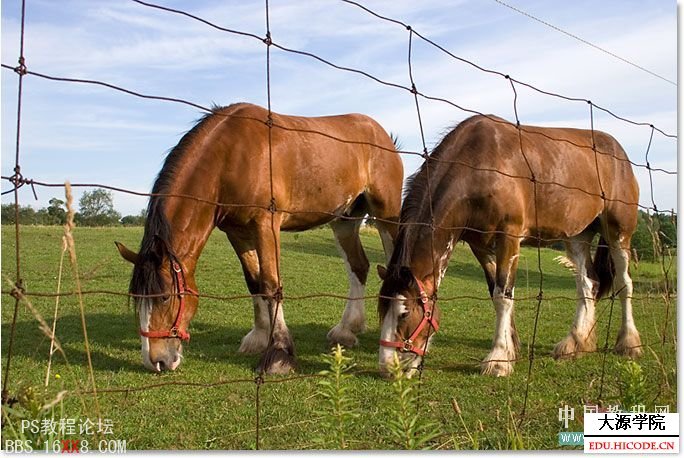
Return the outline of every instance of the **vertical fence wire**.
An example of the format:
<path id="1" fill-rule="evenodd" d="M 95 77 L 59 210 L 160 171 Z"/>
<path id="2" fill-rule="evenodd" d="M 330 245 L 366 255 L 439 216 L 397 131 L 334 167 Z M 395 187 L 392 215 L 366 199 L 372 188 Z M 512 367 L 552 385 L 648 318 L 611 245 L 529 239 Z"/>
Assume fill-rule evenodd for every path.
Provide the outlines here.
<path id="1" fill-rule="evenodd" d="M 653 140 L 654 132 L 655 132 L 655 128 L 652 124 L 648 143 L 645 155 L 646 167 L 648 171 L 650 190 L 650 196 L 654 211 L 658 212 L 656 204 L 654 198 L 653 175 L 652 170 L 649 159 L 649 156 Z"/>
<path id="2" fill-rule="evenodd" d="M 7 352 L 7 359 L 4 376 L 2 391 L 2 404 L 9 402 L 9 397 L 8 386 L 16 327 L 20 298 L 24 291 L 21 273 L 19 206 L 19 197 L 18 192 L 21 181 L 20 150 L 22 107 L 23 85 L 23 78 L 26 74 L 26 69 L 24 51 L 25 25 L 26 9 L 26 0 L 22 0 L 21 5 L 21 15 L 20 38 L 18 65 L 14 70 L 18 75 L 17 100 L 16 139 L 15 148 L 15 163 L 13 179 L 14 188 L 15 244 L 15 258 L 16 272 L 13 296 L 15 301 L 14 306 Z"/>
<path id="3" fill-rule="evenodd" d="M 266 45 L 266 85 L 267 107 L 267 119 L 265 123 L 267 127 L 269 171 L 269 182 L 270 202 L 269 206 L 271 229 L 275 253 L 276 275 L 277 282 L 276 289 L 272 296 L 266 298 L 266 302 L 275 302 L 275 306 L 267 305 L 270 314 L 270 323 L 269 342 L 266 352 L 273 344 L 275 326 L 282 302 L 278 299 L 282 297 L 281 288 L 280 264 L 279 255 L 279 239 L 276 226 L 276 218 L 277 206 L 274 192 L 273 145 L 273 118 L 271 94 L 271 47 L 272 43 L 270 23 L 270 15 L 269 0 L 265 0 L 265 37 L 262 42 Z M 261 447 L 260 441 L 261 399 L 261 388 L 264 383 L 264 376 L 266 369 L 266 361 L 259 367 L 259 373 L 255 379 L 256 385 L 256 414 L 255 447 L 258 451 Z"/>
<path id="4" fill-rule="evenodd" d="M 606 369 L 610 335 L 610 330 L 612 322 L 615 298 L 615 294 L 611 294 L 610 301 L 608 320 L 606 327 L 606 335 L 602 353 L 601 370 L 599 381 L 599 387 L 597 397 L 598 400 L 601 400 L 603 396 L 604 384 Z"/>
<path id="5" fill-rule="evenodd" d="M 506 75 L 505 78 L 509 81 L 513 94 L 513 105 L 514 113 L 518 135 L 520 152 L 522 156 L 530 174 L 529 179 L 532 185 L 533 189 L 534 219 L 536 231 L 537 247 L 537 267 L 539 274 L 539 286 L 531 341 L 528 347 L 528 366 L 523 401 L 520 418 L 521 424 L 526 413 L 530 390 L 535 356 L 535 349 L 538 330 L 538 325 L 541 312 L 541 308 L 544 298 L 543 288 L 544 286 L 544 274 L 542 266 L 541 255 L 542 240 L 541 229 L 539 225 L 538 204 L 538 182 L 533 168 L 525 151 L 523 140 L 523 135 L 518 110 L 518 94 L 513 79 Z"/>
<path id="6" fill-rule="evenodd" d="M 435 258 L 435 224 L 430 171 L 430 157 L 425 138 L 424 127 L 418 98 L 418 94 L 413 73 L 412 59 L 413 51 L 413 30 L 409 24 L 406 27 L 409 33 L 408 46 L 408 70 L 411 87 L 411 91 L 413 95 L 420 134 L 422 149 L 422 154 L 425 160 L 424 164 L 426 176 L 426 180 L 429 214 L 430 246 L 430 258 L 432 266 L 433 288 L 432 297 L 428 298 L 434 302 L 432 306 L 433 312 L 437 302 L 437 289 L 439 270 Z M 429 341 L 432 330 L 432 326 L 428 326 L 427 329 L 428 334 L 425 341 L 423 349 L 424 353 L 422 357 L 418 368 L 419 372 L 419 381 L 422 383 L 423 374 Z M 423 391 L 419 389 L 419 394 Z"/>

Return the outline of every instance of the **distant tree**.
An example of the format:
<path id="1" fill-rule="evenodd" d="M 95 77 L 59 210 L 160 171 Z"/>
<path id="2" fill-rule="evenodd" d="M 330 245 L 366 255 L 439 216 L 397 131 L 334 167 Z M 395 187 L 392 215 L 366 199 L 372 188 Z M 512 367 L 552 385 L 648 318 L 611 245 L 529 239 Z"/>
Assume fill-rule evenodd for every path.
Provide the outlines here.
<path id="1" fill-rule="evenodd" d="M 0 219 L 3 225 L 15 224 L 15 204 L 1 204 Z"/>
<path id="2" fill-rule="evenodd" d="M 118 225 L 122 216 L 115 210 L 113 204 L 113 197 L 111 192 L 103 189 L 94 189 L 96 190 L 84 192 L 79 202 L 79 212 L 77 216 L 77 224 L 85 226 L 105 226 Z"/>
<path id="3" fill-rule="evenodd" d="M 40 224 L 37 220 L 36 212 L 31 206 L 23 206 L 19 205 L 19 223 L 23 225 L 29 225 Z M 2 204 L 0 217 L 2 220 L 2 224 L 15 224 L 16 219 L 15 216 L 15 204 Z"/>
<path id="4" fill-rule="evenodd" d="M 677 216 L 663 213 L 651 214 L 639 210 L 636 233 L 632 236 L 631 246 L 636 251 L 639 259 L 646 260 L 658 260 L 661 254 L 661 250 L 673 249 L 677 248 L 676 226 L 675 221 Z"/>
<path id="5" fill-rule="evenodd" d="M 47 214 L 47 218 L 48 222 L 45 224 L 51 224 L 62 225 L 66 223 L 66 217 L 65 202 L 57 198 L 52 198 L 49 202 L 50 205 L 46 208 Z"/>
<path id="6" fill-rule="evenodd" d="M 41 225 L 54 225 L 56 224 L 51 218 L 46 208 L 41 208 L 35 211 L 34 220 L 32 224 Z"/>
<path id="7" fill-rule="evenodd" d="M 129 215 L 125 216 L 121 219 L 121 223 L 125 226 L 144 226 L 146 221 L 147 213 L 147 209 L 143 209 L 138 215 Z"/>

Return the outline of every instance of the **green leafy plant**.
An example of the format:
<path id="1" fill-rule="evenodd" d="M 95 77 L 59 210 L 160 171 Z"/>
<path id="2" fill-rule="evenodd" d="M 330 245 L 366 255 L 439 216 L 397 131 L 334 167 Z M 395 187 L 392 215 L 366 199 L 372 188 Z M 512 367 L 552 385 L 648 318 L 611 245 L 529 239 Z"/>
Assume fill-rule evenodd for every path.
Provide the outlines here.
<path id="1" fill-rule="evenodd" d="M 40 448 L 46 443 L 53 443 L 63 438 L 63 433 L 57 428 L 44 428 L 46 422 L 58 422 L 63 416 L 64 410 L 62 401 L 66 391 L 59 392 L 55 398 L 49 401 L 45 388 L 24 384 L 18 389 L 15 402 L 11 406 L 7 404 L 2 404 L 3 440 L 21 441 L 25 451 L 28 445 L 35 450 Z M 17 451 L 17 445 L 14 446 Z"/>
<path id="2" fill-rule="evenodd" d="M 630 360 L 618 365 L 620 375 L 619 380 L 621 395 L 620 403 L 623 409 L 628 410 L 633 406 L 645 404 L 646 390 L 646 380 L 641 367 L 637 362 Z"/>
<path id="3" fill-rule="evenodd" d="M 324 359 L 329 364 L 330 370 L 325 370 L 318 373 L 324 377 L 319 383 L 319 389 L 318 393 L 324 400 L 321 424 L 328 437 L 319 438 L 317 442 L 323 446 L 330 446 L 341 449 L 348 448 L 347 432 L 350 423 L 360 415 L 354 401 L 349 395 L 350 387 L 346 382 L 350 376 L 348 373 L 354 366 L 351 358 L 344 355 L 344 348 L 337 344 L 328 355 L 324 355 Z"/>
<path id="4" fill-rule="evenodd" d="M 431 449 L 430 443 L 441 435 L 438 424 L 428 419 L 418 411 L 418 388 L 421 382 L 414 378 L 408 378 L 398 358 L 395 354 L 393 363 L 389 365 L 389 371 L 393 379 L 392 386 L 395 397 L 390 405 L 390 418 L 387 423 L 391 434 L 396 440 L 400 448 L 410 450 Z"/>

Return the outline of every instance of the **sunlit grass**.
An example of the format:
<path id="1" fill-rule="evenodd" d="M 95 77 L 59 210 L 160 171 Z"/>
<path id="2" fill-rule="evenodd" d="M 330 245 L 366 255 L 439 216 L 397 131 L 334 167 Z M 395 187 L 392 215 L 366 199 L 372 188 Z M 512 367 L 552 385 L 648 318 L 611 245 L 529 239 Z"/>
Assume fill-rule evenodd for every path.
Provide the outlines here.
<path id="1" fill-rule="evenodd" d="M 259 358 L 236 353 L 241 338 L 251 327 L 253 317 L 250 299 L 223 300 L 203 298 L 191 327 L 192 341 L 185 347 L 185 360 L 177 372 L 156 375 L 145 371 L 140 360 L 140 344 L 133 310 L 124 295 L 89 294 L 84 297 L 93 363 L 103 416 L 114 421 L 116 439 L 127 439 L 129 449 L 171 448 L 188 449 L 251 449 L 256 447 L 256 387 L 253 370 Z M 488 378 L 479 375 L 479 362 L 488 353 L 493 333 L 494 313 L 481 270 L 468 248 L 460 244 L 455 251 L 439 297 L 455 299 L 439 303 L 444 311 L 441 326 L 427 359 L 420 399 L 421 413 L 441 425 L 443 448 L 472 448 L 467 431 L 478 431 L 478 448 L 505 448 L 511 431 L 510 415 L 521 419 L 540 279 L 536 249 L 525 249 L 521 255 L 516 290 L 516 321 L 523 345 L 522 356 L 510 378 Z M 285 315 L 295 340 L 300 374 L 311 377 L 279 383 L 280 377 L 269 378 L 260 389 L 260 447 L 278 449 L 316 449 L 320 398 L 315 395 L 318 379 L 313 376 L 327 367 L 322 354 L 329 351 L 325 333 L 339 320 L 345 300 L 327 297 L 297 300 L 287 298 L 323 293 L 347 295 L 346 273 L 329 228 L 282 236 Z M 541 259 L 544 295 L 534 350 L 534 360 L 526 412 L 517 430 L 527 448 L 557 448 L 558 408 L 567 403 L 581 411 L 583 403 L 617 403 L 621 399 L 619 363 L 625 360 L 612 354 L 592 354 L 575 361 L 556 362 L 549 356 L 554 344 L 567 334 L 575 311 L 575 286 L 571 274 L 552 259 L 560 253 L 543 249 Z M 646 403 L 676 407 L 675 323 L 676 297 L 668 310 L 662 296 L 663 277 L 659 265 L 643 262 L 633 271 L 635 282 L 634 315 L 646 347 L 640 363 L 645 381 Z M 359 404 L 361 414 L 345 432 L 349 449 L 384 449 L 393 443 L 387 428 L 387 406 L 395 400 L 387 382 L 377 375 L 378 325 L 375 300 L 367 300 L 367 332 L 360 337 L 360 345 L 346 352 L 356 362 L 349 395 Z M 141 228 L 77 228 L 75 234 L 83 290 L 127 292 L 131 266 L 119 257 L 114 239 L 136 249 L 142 234 Z M 21 230 L 22 279 L 28 293 L 56 291 L 62 232 L 60 227 L 26 227 Z M 74 296 L 61 297 L 57 334 L 67 355 L 69 366 L 55 353 L 52 372 L 61 374 L 59 387 L 52 381 L 48 391 L 90 389 L 78 304 Z M 217 231 L 211 237 L 198 263 L 197 281 L 200 293 L 228 297 L 248 294 L 237 259 L 224 235 Z M 43 385 L 50 342 L 40 331 L 31 313 L 21 306 L 10 375 L 10 396 L 20 385 Z M 598 346 L 614 345 L 620 320 L 619 301 L 602 300 L 598 307 Z M 378 235 L 371 230 L 361 233 L 372 267 L 366 294 L 377 294 L 380 284 L 374 266 L 385 261 Z M 9 292 L 5 279 L 15 277 L 13 228 L 2 227 L 3 292 Z M 64 401 L 65 416 L 77 418 L 94 416 L 91 396 L 84 396 L 85 408 L 74 394 Z M 6 355 L 14 299 L 3 295 L 2 347 Z M 50 323 L 56 298 L 31 296 L 32 304 Z M 143 391 L 134 388 L 167 382 L 194 382 L 209 386 L 165 385 Z M 67 265 L 62 290 L 73 291 L 74 285 Z M 461 418 L 452 409 L 451 398 L 459 399 Z M 582 431 L 579 414 L 569 430 Z M 106 392 L 115 388 L 130 388 L 121 392 Z"/>

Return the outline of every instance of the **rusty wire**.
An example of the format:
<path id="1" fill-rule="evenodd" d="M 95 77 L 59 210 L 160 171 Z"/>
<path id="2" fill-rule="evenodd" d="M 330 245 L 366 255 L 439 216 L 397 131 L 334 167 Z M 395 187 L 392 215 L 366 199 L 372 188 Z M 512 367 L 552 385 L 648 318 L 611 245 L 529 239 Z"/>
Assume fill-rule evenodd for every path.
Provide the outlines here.
<path id="1" fill-rule="evenodd" d="M 15 283 L 14 306 L 7 352 L 7 359 L 3 381 L 1 399 L 3 404 L 9 402 L 9 394 L 8 387 L 14 338 L 15 338 L 16 324 L 20 300 L 20 296 L 24 289 L 21 274 L 19 203 L 18 187 L 16 185 L 13 191 L 14 196 L 15 234 L 15 265 L 16 270 Z M 26 69 L 24 51 L 25 23 L 26 11 L 26 1 L 22 0 L 21 5 L 21 18 L 20 37 L 19 56 L 18 60 L 19 66 L 13 69 L 18 74 L 17 99 L 17 109 L 15 155 L 15 164 L 13 177 L 17 183 L 21 178 L 20 156 L 21 122 L 22 117 L 23 79 L 26 74 Z"/>

